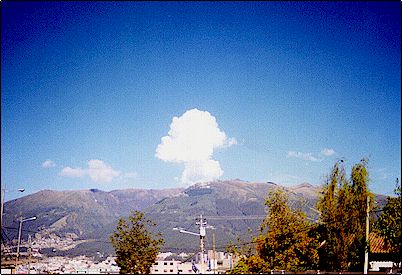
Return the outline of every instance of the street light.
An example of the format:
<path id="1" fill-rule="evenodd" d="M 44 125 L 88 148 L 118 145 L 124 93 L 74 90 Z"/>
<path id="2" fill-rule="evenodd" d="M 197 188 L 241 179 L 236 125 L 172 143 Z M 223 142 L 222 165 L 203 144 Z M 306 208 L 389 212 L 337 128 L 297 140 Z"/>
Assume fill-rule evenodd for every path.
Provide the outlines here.
<path id="1" fill-rule="evenodd" d="M 19 257 L 20 244 L 21 240 L 22 224 L 23 222 L 35 220 L 38 218 L 36 216 L 29 218 L 23 219 L 22 215 L 20 218 L 19 229 L 18 239 L 17 250 L 16 261 L 15 266 L 15 270 L 17 270 L 17 265 Z"/>
<path id="2" fill-rule="evenodd" d="M 175 227 L 173 230 L 177 230 L 181 233 L 184 233 L 192 235 L 198 236 L 200 237 L 200 241 L 201 261 L 201 273 L 204 274 L 204 240 L 206 233 L 207 224 L 206 219 L 202 217 L 202 213 L 200 216 L 200 218 L 196 218 L 196 225 L 199 225 L 199 233 L 192 232 L 184 230 L 185 229 Z"/>

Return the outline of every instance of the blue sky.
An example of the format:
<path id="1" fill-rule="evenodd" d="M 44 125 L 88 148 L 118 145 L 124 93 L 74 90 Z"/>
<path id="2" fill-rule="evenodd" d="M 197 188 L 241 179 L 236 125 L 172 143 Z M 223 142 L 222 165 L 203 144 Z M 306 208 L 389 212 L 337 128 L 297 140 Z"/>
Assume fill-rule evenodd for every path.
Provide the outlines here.
<path id="1" fill-rule="evenodd" d="M 21 196 L 15 189 L 25 187 L 25 195 L 44 189 L 67 190 L 95 188 L 106 190 L 125 188 L 164 188 L 188 185 L 184 175 L 202 178 L 239 179 L 251 181 L 272 181 L 288 185 L 306 182 L 319 185 L 338 158 L 345 158 L 348 169 L 363 157 L 369 157 L 370 187 L 375 192 L 390 195 L 394 189 L 395 179 L 401 175 L 401 59 L 400 52 L 401 18 L 399 2 L 176 2 L 6 2 L 2 2 L 1 71 L 1 184 L 8 189 L 6 201 Z M 182 135 L 207 132 L 198 142 L 210 139 L 211 153 L 202 160 L 193 161 L 192 156 L 157 156 L 156 151 L 165 136 L 183 152 L 197 152 L 189 148 L 205 148 L 196 143 L 180 143 L 180 136 L 169 135 L 169 129 Z M 211 131 L 224 138 L 217 143 L 210 135 Z M 177 117 L 177 126 L 171 125 L 173 117 Z"/>

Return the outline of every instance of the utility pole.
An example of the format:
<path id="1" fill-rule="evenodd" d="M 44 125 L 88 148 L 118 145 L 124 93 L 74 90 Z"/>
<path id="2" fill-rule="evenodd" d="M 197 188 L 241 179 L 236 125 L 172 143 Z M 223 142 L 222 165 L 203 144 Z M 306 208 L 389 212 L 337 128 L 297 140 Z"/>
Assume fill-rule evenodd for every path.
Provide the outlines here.
<path id="1" fill-rule="evenodd" d="M 30 274 L 30 268 L 32 249 L 31 236 L 29 233 L 28 238 L 28 274 Z"/>
<path id="2" fill-rule="evenodd" d="M 1 191 L 1 208 L 0 212 L 1 210 L 0 216 L 1 214 L 0 218 L 1 222 L 0 221 L 1 225 L 1 229 L 3 228 L 2 226 L 3 222 L 3 218 L 4 204 L 5 196 L 5 192 L 8 191 L 6 188 L 2 188 Z M 25 190 L 24 188 L 20 188 L 15 190 L 14 191 L 24 192 Z"/>
<path id="3" fill-rule="evenodd" d="M 15 269 L 17 272 L 17 266 L 19 258 L 19 254 L 21 238 L 22 226 L 23 221 L 23 217 L 21 215 L 20 217 L 19 230 L 18 237 L 17 252 L 16 256 Z"/>
<path id="4" fill-rule="evenodd" d="M 215 234 L 213 231 L 213 274 L 217 273 L 216 272 L 216 254 L 215 239 Z"/>
<path id="5" fill-rule="evenodd" d="M 6 188 L 1 188 L 1 208 L 0 219 L 1 237 L 1 252 L 3 253 L 4 246 L 3 241 L 3 218 L 4 206 L 5 196 L 5 192 L 8 191 Z M 26 190 L 23 188 L 19 188 L 15 190 L 14 189 L 10 191 L 16 191 L 23 192 Z"/>
<path id="6" fill-rule="evenodd" d="M 2 188 L 1 191 L 1 230 L 2 228 L 3 218 L 3 214 L 4 200 L 5 192 L 5 188 Z"/>
<path id="7" fill-rule="evenodd" d="M 178 232 L 183 233 L 185 233 L 198 236 L 200 237 L 200 244 L 201 258 L 200 269 L 200 273 L 203 274 L 205 273 L 204 262 L 204 241 L 206 233 L 206 227 L 207 223 L 205 218 L 202 217 L 202 213 L 200 216 L 200 218 L 196 218 L 196 225 L 199 225 L 199 233 L 196 233 L 192 232 L 177 228 L 172 229 L 175 230 L 181 230 Z"/>
<path id="8" fill-rule="evenodd" d="M 15 271 L 17 271 L 17 267 L 19 258 L 19 253 L 21 240 L 22 226 L 23 222 L 29 221 L 36 220 L 37 217 L 35 216 L 30 218 L 24 219 L 23 218 L 21 215 L 20 217 L 19 232 L 18 237 L 17 252 L 15 264 Z"/>
<path id="9" fill-rule="evenodd" d="M 205 270 L 204 267 L 204 240 L 206 233 L 205 227 L 207 224 L 206 220 L 204 219 L 203 218 L 201 213 L 199 220 L 195 223 L 201 227 L 199 227 L 200 233 L 199 232 L 200 237 L 200 241 L 201 259 L 201 272 L 203 275 Z"/>
<path id="10" fill-rule="evenodd" d="M 370 198 L 371 197 L 367 196 L 366 217 L 366 247 L 365 252 L 364 269 L 364 274 L 367 274 L 368 272 L 368 255 L 370 247 L 369 240 L 369 208 Z"/>

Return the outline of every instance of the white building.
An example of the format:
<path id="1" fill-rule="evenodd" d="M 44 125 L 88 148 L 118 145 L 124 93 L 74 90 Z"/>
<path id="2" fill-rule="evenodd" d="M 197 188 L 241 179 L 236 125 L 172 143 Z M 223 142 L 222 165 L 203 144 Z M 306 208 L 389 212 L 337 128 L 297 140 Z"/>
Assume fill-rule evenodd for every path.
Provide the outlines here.
<path id="1" fill-rule="evenodd" d="M 152 265 L 150 273 L 153 274 L 191 274 L 200 273 L 202 269 L 204 274 L 214 274 L 224 273 L 229 270 L 233 268 L 237 262 L 237 258 L 228 253 L 220 252 L 215 252 L 215 256 L 212 250 L 209 250 L 208 253 L 204 254 L 204 262 L 202 266 L 200 261 L 201 257 L 199 253 L 194 257 L 195 262 L 194 267 L 192 262 L 183 262 L 175 260 L 159 260 L 163 257 L 158 257 L 154 265 Z M 195 268 L 194 272 L 193 268 Z"/>
<path id="2" fill-rule="evenodd" d="M 181 271 L 180 264 L 181 266 L 181 261 L 177 261 L 173 260 L 169 261 L 161 260 L 157 260 L 154 265 L 152 265 L 150 274 L 178 274 L 179 270 L 178 272 L 179 268 Z M 184 273 L 188 273 L 188 270 L 187 272 Z"/>

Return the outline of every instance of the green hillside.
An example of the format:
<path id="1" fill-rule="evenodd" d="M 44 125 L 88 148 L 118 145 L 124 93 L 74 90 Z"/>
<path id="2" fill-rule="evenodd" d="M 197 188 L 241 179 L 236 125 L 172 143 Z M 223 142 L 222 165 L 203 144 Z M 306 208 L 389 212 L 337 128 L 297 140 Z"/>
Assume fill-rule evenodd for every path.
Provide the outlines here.
<path id="1" fill-rule="evenodd" d="M 93 241 L 80 244 L 73 249 L 65 251 L 55 251 L 47 250 L 49 254 L 60 255 L 94 255 L 98 251 L 108 254 L 114 254 L 108 238 L 115 228 L 117 219 L 128 215 L 131 210 L 143 210 L 149 218 L 158 224 L 155 230 L 161 233 L 165 240 L 164 251 L 180 251 L 193 252 L 199 248 L 199 240 L 197 236 L 181 233 L 173 228 L 182 228 L 188 231 L 198 232 L 198 228 L 195 223 L 195 218 L 202 214 L 213 229 L 207 228 L 206 245 L 207 250 L 212 248 L 212 234 L 215 234 L 217 248 L 223 251 L 230 241 L 235 242 L 239 236 L 244 242 L 250 239 L 250 228 L 252 235 L 257 234 L 262 220 L 266 213 L 264 203 L 269 191 L 278 188 L 283 188 L 287 194 L 292 208 L 302 208 L 307 214 L 310 220 L 316 220 L 319 216 L 314 209 L 319 196 L 319 187 L 305 183 L 292 187 L 286 187 L 272 183 L 255 183 L 237 180 L 211 182 L 193 185 L 186 189 L 169 189 L 157 190 L 135 189 L 118 190 L 106 192 L 95 189 L 75 191 L 56 191 L 46 190 L 5 203 L 4 224 L 8 239 L 16 238 L 18 225 L 17 219 L 22 212 L 24 217 L 37 216 L 37 220 L 24 223 L 24 239 L 29 234 L 49 230 L 62 237 L 66 233 L 75 233 L 80 239 Z M 383 204 L 386 196 L 376 195 L 377 204 Z"/>

